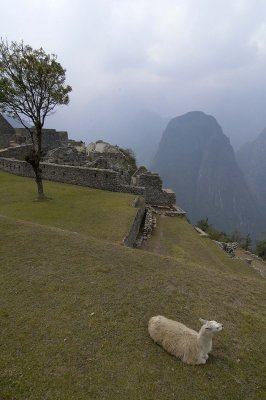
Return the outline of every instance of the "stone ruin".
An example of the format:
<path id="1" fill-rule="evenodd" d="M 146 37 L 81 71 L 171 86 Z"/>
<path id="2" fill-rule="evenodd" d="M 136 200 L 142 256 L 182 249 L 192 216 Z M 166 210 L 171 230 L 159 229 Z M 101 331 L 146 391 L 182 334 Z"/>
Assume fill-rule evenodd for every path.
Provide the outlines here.
<path id="1" fill-rule="evenodd" d="M 80 146 L 74 146 L 74 145 L 70 143 L 66 143 L 65 145 L 61 143 L 59 147 L 54 148 L 48 151 L 45 155 L 43 160 L 46 162 L 55 164 L 81 166 L 86 164 L 86 155 L 85 148 Z"/>
<path id="2" fill-rule="evenodd" d="M 42 174 L 44 179 L 74 184 L 112 191 L 137 194 L 144 197 L 146 206 L 142 217 L 146 215 L 144 234 L 145 239 L 150 237 L 152 229 L 155 225 L 155 220 L 152 216 L 156 213 L 162 213 L 169 216 L 185 215 L 184 211 L 176 205 L 176 194 L 170 189 L 163 189 L 162 180 L 158 174 L 149 171 L 144 167 L 137 168 L 135 157 L 131 150 L 112 145 L 100 140 L 87 146 L 81 141 L 69 140 L 67 132 L 59 132 L 54 129 L 43 129 L 43 142 L 44 154 L 42 164 Z M 29 133 L 26 128 L 15 126 L 0 113 L 0 169 L 22 176 L 35 177 L 32 168 L 24 159 L 32 147 Z"/>
<path id="3" fill-rule="evenodd" d="M 22 145 L 32 145 L 31 137 L 28 130 L 21 124 L 17 121 L 11 118 L 7 117 L 0 113 L 0 149 L 3 149 L 11 147 L 16 147 Z M 64 131 L 57 131 L 54 129 L 43 129 L 42 143 L 44 151 L 46 151 L 58 147 L 63 143 L 67 143 L 68 139 L 68 134 Z M 34 128 L 29 128 L 34 132 L 32 133 L 36 132 Z"/>

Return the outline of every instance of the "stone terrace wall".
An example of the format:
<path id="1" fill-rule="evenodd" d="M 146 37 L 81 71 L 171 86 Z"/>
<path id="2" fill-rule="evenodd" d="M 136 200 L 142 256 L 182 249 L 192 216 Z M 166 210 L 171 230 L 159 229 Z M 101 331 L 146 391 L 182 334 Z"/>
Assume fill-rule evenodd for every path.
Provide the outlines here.
<path id="1" fill-rule="evenodd" d="M 145 187 L 146 193 L 146 200 L 147 204 L 155 205 L 160 206 L 171 206 L 176 204 L 176 193 L 169 189 L 162 189 L 162 181 L 160 177 L 157 173 L 150 173 L 146 172 L 148 173 L 143 173 L 136 177 L 135 182 L 137 186 Z"/>
<path id="2" fill-rule="evenodd" d="M 43 149 L 52 149 L 61 146 L 62 142 L 66 141 L 68 139 L 68 135 L 67 132 L 58 132 L 54 129 L 43 129 L 42 132 L 42 145 Z M 17 142 L 20 143 L 31 144 L 32 142 L 30 135 L 27 129 L 25 128 L 15 128 Z M 34 134 L 37 134 L 34 132 L 36 132 L 35 128 L 31 128 Z"/>
<path id="3" fill-rule="evenodd" d="M 24 160 L 25 156 L 29 153 L 29 151 L 32 147 L 32 145 L 20 145 L 22 146 L 14 147 L 9 147 L 6 149 L 0 150 L 0 157 L 9 158 L 14 158 L 18 160 Z"/>
<path id="4" fill-rule="evenodd" d="M 84 186 L 105 190 L 135 194 L 140 195 L 145 195 L 145 188 L 136 186 L 134 187 L 127 185 L 122 185 L 120 182 L 120 173 L 110 170 L 95 169 L 91 168 L 72 166 L 61 165 L 46 163 L 41 163 L 42 167 L 42 173 L 43 179 Z M 0 170 L 12 173 L 17 175 L 34 178 L 34 173 L 32 167 L 27 162 L 8 158 L 0 157 Z"/>
<path id="5" fill-rule="evenodd" d="M 142 196 L 142 198 L 138 197 L 134 202 L 133 206 L 138 208 L 137 212 L 134 219 L 129 231 L 123 240 L 123 244 L 129 247 L 133 247 L 135 243 L 140 230 L 140 229 L 143 219 L 145 212 L 145 200 Z"/>

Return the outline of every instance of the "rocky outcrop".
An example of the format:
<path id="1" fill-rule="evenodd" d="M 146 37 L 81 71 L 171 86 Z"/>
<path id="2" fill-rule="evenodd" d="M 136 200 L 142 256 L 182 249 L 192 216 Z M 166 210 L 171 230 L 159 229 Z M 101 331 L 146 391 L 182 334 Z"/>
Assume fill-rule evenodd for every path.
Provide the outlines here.
<path id="1" fill-rule="evenodd" d="M 238 243 L 236 242 L 229 243 L 225 242 L 213 241 L 219 245 L 219 247 L 232 257 L 236 256 L 235 255 L 235 251 L 238 247 Z"/>

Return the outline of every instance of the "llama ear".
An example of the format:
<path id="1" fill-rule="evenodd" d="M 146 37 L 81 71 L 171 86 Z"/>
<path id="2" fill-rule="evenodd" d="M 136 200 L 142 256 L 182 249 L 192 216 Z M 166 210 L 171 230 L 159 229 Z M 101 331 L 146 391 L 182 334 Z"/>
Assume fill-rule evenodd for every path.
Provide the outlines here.
<path id="1" fill-rule="evenodd" d="M 199 322 L 200 321 L 202 325 L 206 324 L 208 321 L 201 318 L 199 318 Z"/>

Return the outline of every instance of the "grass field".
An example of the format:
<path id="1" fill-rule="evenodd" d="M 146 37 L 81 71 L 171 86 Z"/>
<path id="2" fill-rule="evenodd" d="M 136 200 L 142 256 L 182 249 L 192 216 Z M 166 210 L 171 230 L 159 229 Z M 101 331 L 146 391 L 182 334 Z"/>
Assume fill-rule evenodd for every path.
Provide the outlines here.
<path id="1" fill-rule="evenodd" d="M 46 225 L 51 225 L 59 228 L 92 236 L 104 240 L 109 240 L 121 243 L 128 230 L 131 222 L 135 215 L 136 211 L 131 205 L 135 195 L 115 193 L 84 187 L 76 186 L 60 183 L 44 181 L 45 194 L 52 199 L 44 202 L 35 201 L 36 195 L 36 185 L 33 179 L 25 178 L 20 177 L 6 173 L 0 171 L 0 214 L 8 216 L 16 219 L 25 220 Z"/>
<path id="2" fill-rule="evenodd" d="M 36 212 L 37 223 L 27 216 L 30 199 L 25 199 L 19 216 L 9 208 L 7 199 L 15 196 L 15 181 L 12 196 L 7 189 L 1 193 L 0 220 L 0 263 L 1 267 L 0 318 L 1 323 L 0 344 L 0 400 L 102 400 L 217 399 L 264 399 L 265 392 L 265 280 L 252 269 L 243 263 L 234 261 L 196 234 L 185 220 L 168 218 L 159 220 L 156 234 L 146 246 L 146 251 L 125 248 L 119 244 L 101 240 L 84 233 L 81 219 L 79 227 L 76 221 L 75 232 L 59 229 L 52 224 L 41 225 Z M 215 337 L 213 351 L 206 366 L 187 366 L 165 352 L 151 341 L 147 333 L 147 323 L 150 316 L 160 314 L 182 321 L 194 329 L 199 329 L 198 317 L 214 319 L 224 323 L 226 329 Z M 73 193 L 81 188 L 69 185 L 68 191 Z M 56 192 L 61 185 L 54 184 Z"/>

